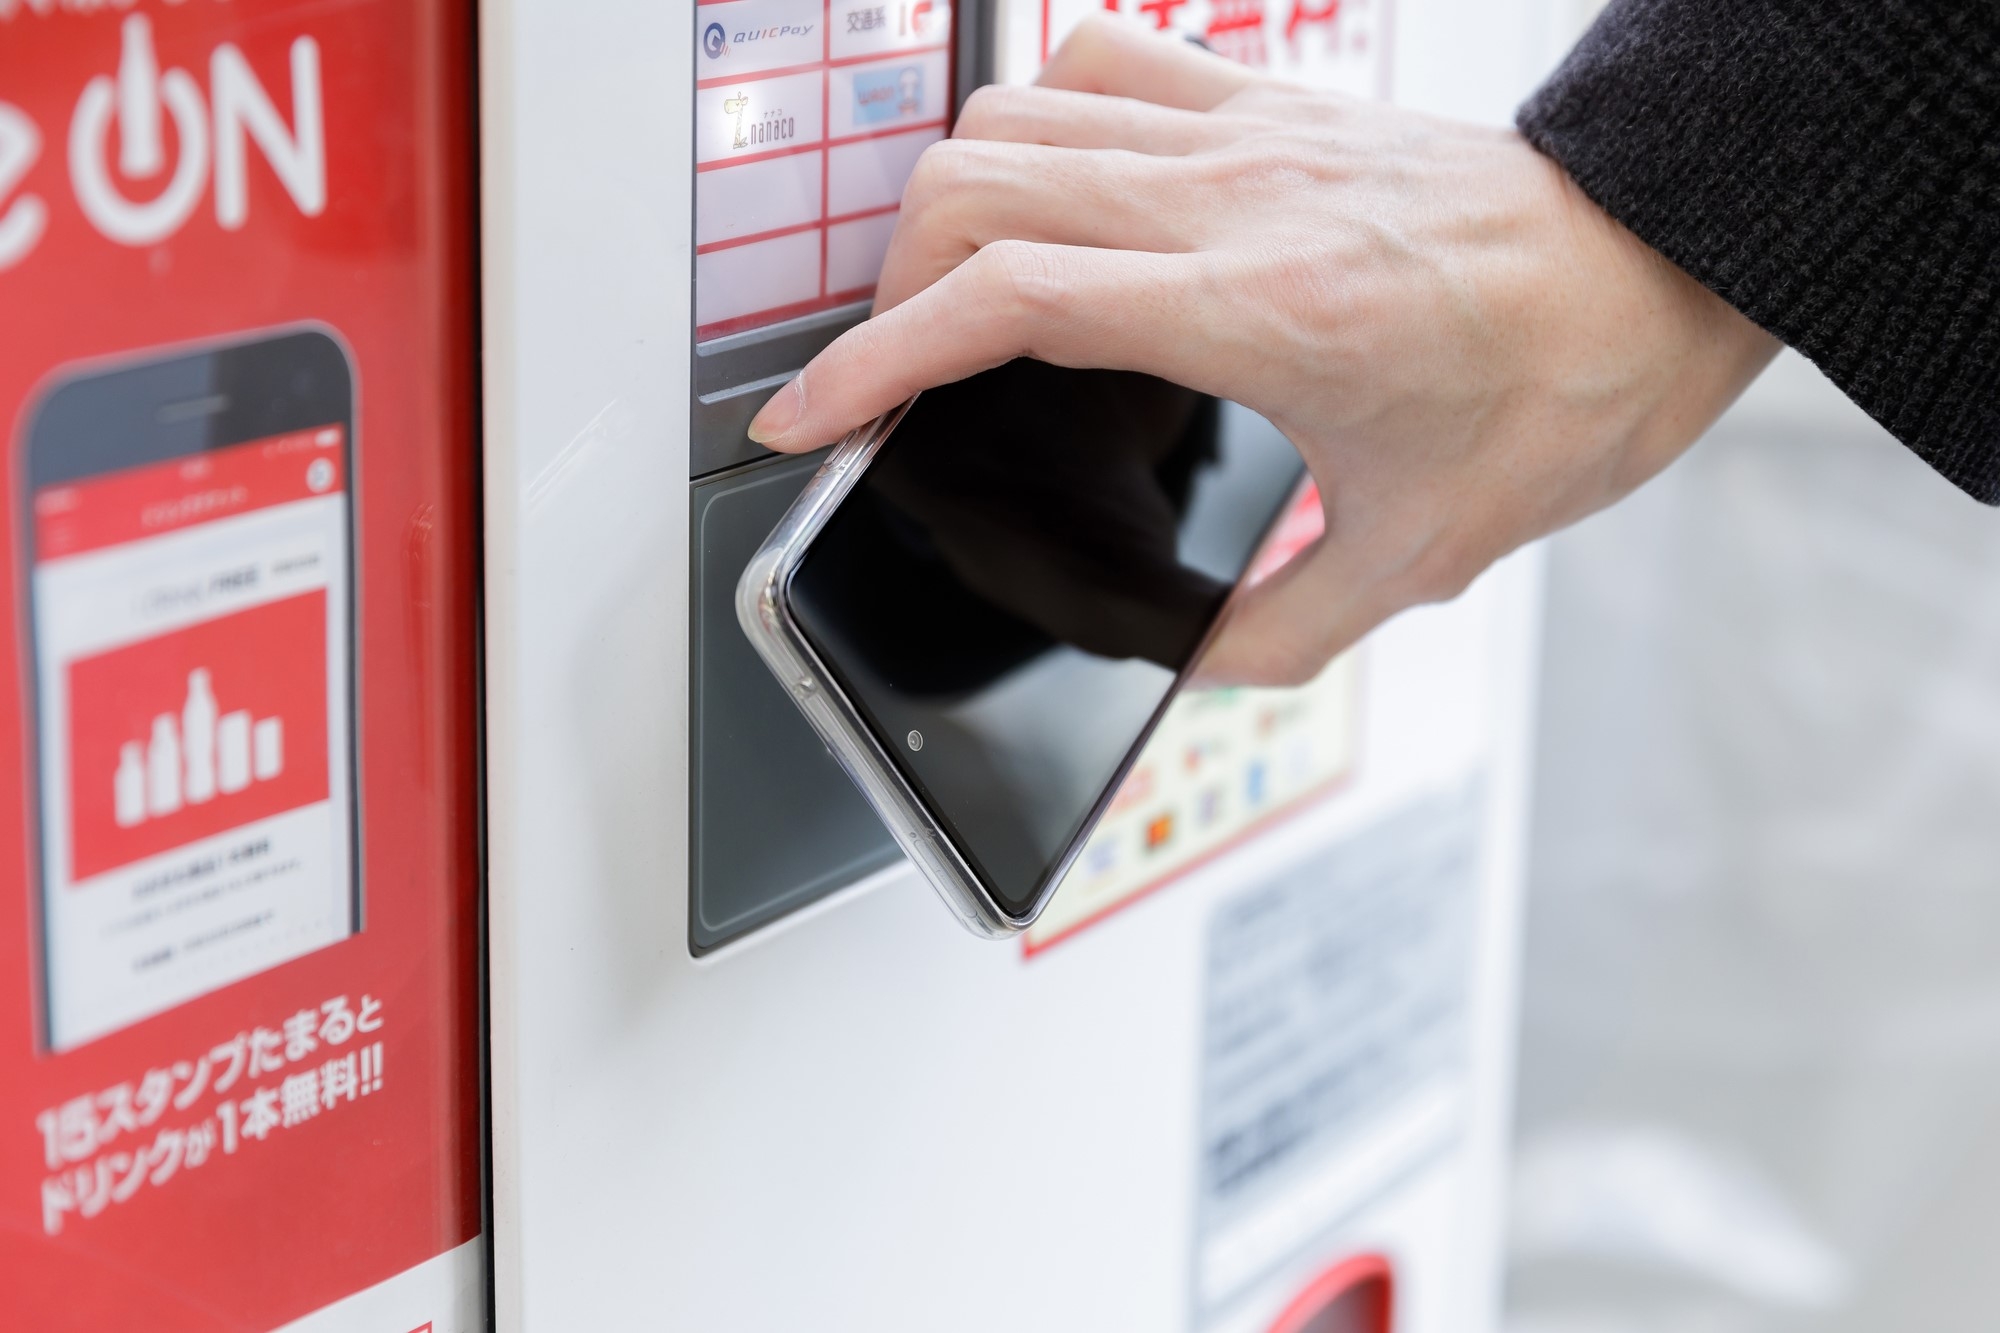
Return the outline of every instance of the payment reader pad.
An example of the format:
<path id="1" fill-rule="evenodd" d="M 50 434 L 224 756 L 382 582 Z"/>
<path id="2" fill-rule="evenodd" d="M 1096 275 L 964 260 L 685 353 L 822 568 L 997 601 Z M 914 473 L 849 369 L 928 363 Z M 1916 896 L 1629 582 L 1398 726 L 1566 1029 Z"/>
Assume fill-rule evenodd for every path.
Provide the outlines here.
<path id="1" fill-rule="evenodd" d="M 729 0 L 696 6 L 693 392 L 691 402 L 690 950 L 705 953 L 896 861 L 893 841 L 756 656 L 735 622 L 732 594 L 743 566 L 818 466 L 819 457 L 778 457 L 747 440 L 746 425 L 765 399 L 831 340 L 866 316 L 908 175 L 924 149 L 943 138 L 966 91 L 990 79 L 985 6 L 963 0 L 885 6 L 875 0 Z M 784 834 L 773 835 L 772 811 L 783 811 Z"/>

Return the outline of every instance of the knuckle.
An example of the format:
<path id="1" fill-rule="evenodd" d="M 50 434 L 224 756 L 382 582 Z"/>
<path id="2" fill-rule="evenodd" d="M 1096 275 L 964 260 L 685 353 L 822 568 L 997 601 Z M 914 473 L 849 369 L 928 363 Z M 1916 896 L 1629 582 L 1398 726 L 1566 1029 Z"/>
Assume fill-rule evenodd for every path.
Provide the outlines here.
<path id="1" fill-rule="evenodd" d="M 979 252 L 978 261 L 982 266 L 981 276 L 995 292 L 1002 309 L 1009 314 L 1030 316 L 1055 308 L 1060 302 L 1063 285 L 1062 266 L 1049 248 L 1018 240 L 1007 239 L 990 243 Z"/>
<path id="2" fill-rule="evenodd" d="M 975 139 L 991 137 L 991 133 L 1020 112 L 1024 104 L 1023 90 L 1008 85 L 990 84 L 975 89 L 967 98 L 959 114 L 954 131 L 954 137 Z"/>
<path id="3" fill-rule="evenodd" d="M 1220 185 L 1235 197 L 1265 200 L 1292 194 L 1320 178 L 1324 165 L 1319 154 L 1296 136 L 1282 131 L 1250 135 L 1212 165 Z"/>
<path id="4" fill-rule="evenodd" d="M 972 154 L 963 140 L 945 139 L 931 145 L 920 156 L 905 187 L 903 206 L 906 211 L 920 211 L 934 206 L 947 197 L 969 177 L 973 161 Z"/>

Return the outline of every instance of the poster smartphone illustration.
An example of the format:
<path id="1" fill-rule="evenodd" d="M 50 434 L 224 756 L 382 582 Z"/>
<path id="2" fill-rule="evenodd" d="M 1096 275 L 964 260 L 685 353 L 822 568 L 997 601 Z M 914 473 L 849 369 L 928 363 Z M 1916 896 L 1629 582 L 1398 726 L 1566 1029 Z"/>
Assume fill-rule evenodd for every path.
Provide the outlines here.
<path id="1" fill-rule="evenodd" d="M 26 533 L 47 1043 L 62 1051 L 349 936 L 359 927 L 358 820 L 353 718 L 353 374 L 340 344 L 325 331 L 306 329 L 74 375 L 47 393 L 32 416 L 26 455 Z"/>

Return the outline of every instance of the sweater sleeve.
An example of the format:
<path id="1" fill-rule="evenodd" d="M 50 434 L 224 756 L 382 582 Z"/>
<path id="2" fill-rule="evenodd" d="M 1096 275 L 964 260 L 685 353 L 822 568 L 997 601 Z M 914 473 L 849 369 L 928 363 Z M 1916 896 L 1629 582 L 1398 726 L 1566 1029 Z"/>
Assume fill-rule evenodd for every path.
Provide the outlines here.
<path id="1" fill-rule="evenodd" d="M 1518 116 L 1521 130 L 1610 215 L 1748 317 L 1809 358 L 1854 401 L 1944 476 L 1986 504 L 2000 504 L 2000 0 L 1615 0 Z"/>

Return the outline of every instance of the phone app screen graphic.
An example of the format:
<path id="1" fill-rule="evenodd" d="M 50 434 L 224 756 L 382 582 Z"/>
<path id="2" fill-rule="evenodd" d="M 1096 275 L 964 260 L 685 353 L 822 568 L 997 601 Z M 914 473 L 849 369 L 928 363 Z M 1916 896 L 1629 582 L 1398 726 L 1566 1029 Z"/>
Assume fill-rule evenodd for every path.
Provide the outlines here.
<path id="1" fill-rule="evenodd" d="M 41 762 L 43 899 L 51 1044 L 62 1050 L 348 936 L 355 930 L 346 431 L 335 423 L 46 486 L 34 494 L 34 623 Z"/>
<path id="2" fill-rule="evenodd" d="M 69 733 L 70 869 L 75 882 L 260 821 L 329 800 L 326 730 L 327 600 L 322 589 L 243 610 L 68 664 Z"/>

